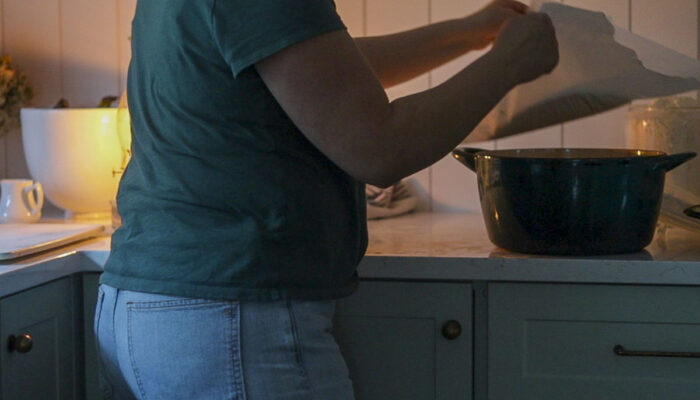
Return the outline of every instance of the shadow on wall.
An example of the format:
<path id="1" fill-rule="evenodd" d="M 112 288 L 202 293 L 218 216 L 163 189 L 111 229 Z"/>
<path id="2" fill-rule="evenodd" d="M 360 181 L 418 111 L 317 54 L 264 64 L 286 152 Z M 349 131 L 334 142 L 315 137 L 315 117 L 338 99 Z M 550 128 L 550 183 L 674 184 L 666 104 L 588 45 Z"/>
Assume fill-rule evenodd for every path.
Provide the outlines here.
<path id="1" fill-rule="evenodd" d="M 117 96 L 122 92 L 125 82 L 121 82 L 120 71 L 117 63 L 113 66 L 97 65 L 91 60 L 70 59 L 67 55 L 63 54 L 63 61 L 40 54 L 17 53 L 13 58 L 15 62 L 27 75 L 35 94 L 32 107 L 44 108 L 53 107 L 62 98 L 67 100 L 71 107 L 96 107 L 104 96 Z"/>

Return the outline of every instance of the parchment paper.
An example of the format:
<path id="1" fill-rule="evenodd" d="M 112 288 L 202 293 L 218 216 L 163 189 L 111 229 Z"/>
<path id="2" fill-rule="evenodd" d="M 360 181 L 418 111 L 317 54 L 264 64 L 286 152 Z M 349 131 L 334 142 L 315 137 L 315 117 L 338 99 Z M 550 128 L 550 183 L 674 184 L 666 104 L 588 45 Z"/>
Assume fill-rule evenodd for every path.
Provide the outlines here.
<path id="1" fill-rule="evenodd" d="M 549 15 L 554 25 L 559 45 L 560 61 L 552 72 L 533 81 L 518 86 L 509 92 L 467 137 L 464 142 L 475 142 L 504 137 L 596 114 L 628 103 L 636 99 L 667 96 L 700 88 L 700 62 L 614 25 L 603 13 L 589 11 L 556 3 L 543 3 L 541 10 Z"/>

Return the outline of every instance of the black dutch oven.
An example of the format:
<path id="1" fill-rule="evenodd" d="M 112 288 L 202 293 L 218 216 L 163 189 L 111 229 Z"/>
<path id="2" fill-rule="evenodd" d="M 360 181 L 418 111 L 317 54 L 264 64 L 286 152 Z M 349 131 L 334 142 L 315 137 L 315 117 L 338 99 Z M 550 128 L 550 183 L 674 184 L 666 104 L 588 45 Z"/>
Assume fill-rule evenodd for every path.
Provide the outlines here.
<path id="1" fill-rule="evenodd" d="M 456 159 L 477 173 L 481 206 L 489 237 L 495 245 L 511 251 L 534 254 L 595 255 L 637 252 L 647 246 L 653 238 L 662 200 L 665 173 L 695 156 L 695 152 L 669 155 L 659 151 L 613 149 L 568 149 L 564 148 L 542 149 L 498 150 L 491 151 L 471 148 L 457 148 L 452 153 Z"/>

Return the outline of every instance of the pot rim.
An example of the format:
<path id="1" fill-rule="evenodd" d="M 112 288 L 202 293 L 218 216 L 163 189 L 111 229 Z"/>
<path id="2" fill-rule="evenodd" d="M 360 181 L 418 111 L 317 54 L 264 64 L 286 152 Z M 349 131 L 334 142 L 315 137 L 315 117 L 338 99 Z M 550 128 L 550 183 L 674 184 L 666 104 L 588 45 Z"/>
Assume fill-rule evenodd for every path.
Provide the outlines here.
<path id="1" fill-rule="evenodd" d="M 555 160 L 559 161 L 564 160 L 569 160 L 573 161 L 580 160 L 609 160 L 614 161 L 647 159 L 657 157 L 664 157 L 669 154 L 659 150 L 633 149 L 593 148 L 526 148 L 518 149 L 482 150 L 475 153 L 476 157 L 493 158 L 518 159 L 525 160 L 540 160 L 544 161 Z"/>

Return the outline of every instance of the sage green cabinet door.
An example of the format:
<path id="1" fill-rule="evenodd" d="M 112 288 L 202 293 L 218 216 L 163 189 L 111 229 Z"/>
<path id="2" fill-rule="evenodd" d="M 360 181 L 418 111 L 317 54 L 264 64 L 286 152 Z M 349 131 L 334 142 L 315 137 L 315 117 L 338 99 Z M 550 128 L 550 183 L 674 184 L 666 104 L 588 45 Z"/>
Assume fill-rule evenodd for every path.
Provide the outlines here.
<path id="1" fill-rule="evenodd" d="M 337 304 L 334 333 L 348 365 L 357 400 L 432 400 L 467 400 L 472 398 L 472 291 L 470 284 L 362 281 L 357 293 L 348 298 L 339 300 Z M 454 338 L 447 339 L 442 331 L 447 321 L 453 321 L 446 326 Z"/>
<path id="2" fill-rule="evenodd" d="M 84 273 L 82 277 L 83 283 L 83 324 L 82 328 L 84 331 L 84 371 L 85 375 L 84 382 L 86 397 L 88 400 L 101 398 L 101 393 L 99 385 L 99 365 L 95 337 L 93 330 L 94 315 L 97 299 L 97 291 L 100 273 Z"/>
<path id="3" fill-rule="evenodd" d="M 0 362 L 0 380 L 3 400 L 27 400 L 31 399 L 52 400 L 66 400 L 75 398 L 74 373 L 75 369 L 74 344 L 74 321 L 73 286 L 70 278 L 65 278 L 4 298 L 0 300 L 0 336 L 2 343 Z M 32 345 L 28 352 L 21 352 L 7 345 L 11 335 L 17 336 L 30 335 Z"/>
<path id="4" fill-rule="evenodd" d="M 489 329 L 488 340 L 488 398 L 501 400 L 516 399 L 616 400 L 633 399 L 665 400 L 700 399 L 700 358 L 694 358 L 692 352 L 700 357 L 700 287 L 663 287 L 645 286 L 493 283 L 488 286 Z M 613 349 L 618 345 L 627 350 L 618 355 Z"/>

